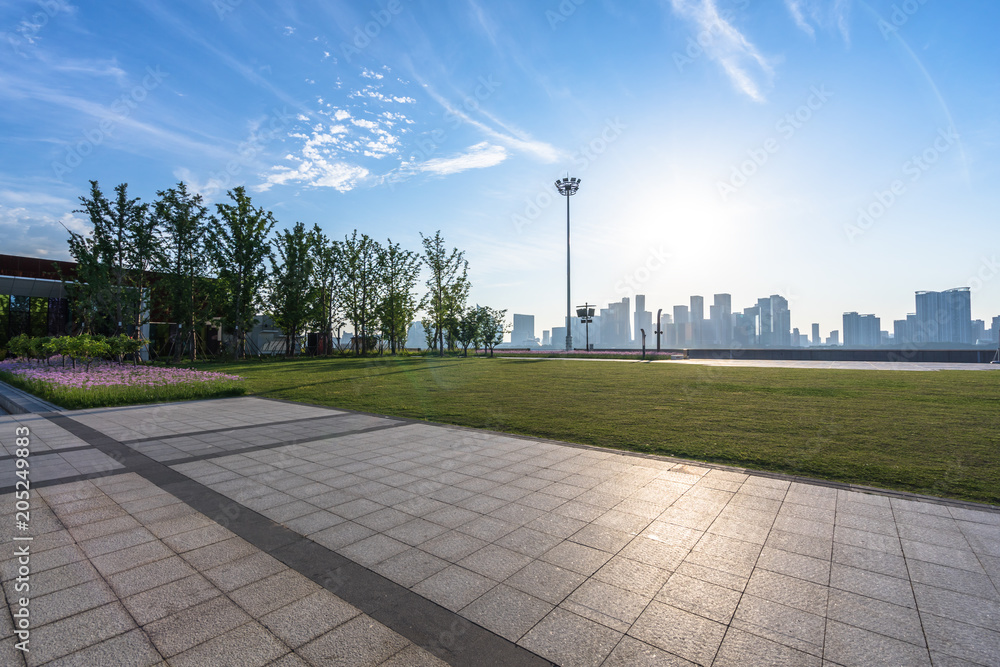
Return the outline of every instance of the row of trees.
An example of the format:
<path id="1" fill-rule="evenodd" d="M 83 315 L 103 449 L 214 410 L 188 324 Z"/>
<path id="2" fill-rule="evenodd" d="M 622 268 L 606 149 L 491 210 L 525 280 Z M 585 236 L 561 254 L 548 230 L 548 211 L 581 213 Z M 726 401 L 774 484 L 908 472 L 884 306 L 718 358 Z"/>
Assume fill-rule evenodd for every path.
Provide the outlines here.
<path id="1" fill-rule="evenodd" d="M 241 186 L 228 192 L 229 202 L 215 204 L 215 214 L 210 214 L 200 195 L 190 192 L 183 182 L 157 193 L 158 199 L 150 205 L 128 195 L 127 184 L 116 186 L 113 197 L 106 197 L 95 180 L 88 196 L 79 198 L 94 230 L 88 236 L 70 232 L 70 252 L 77 264 L 76 280 L 65 281 L 82 332 L 138 332 L 154 306 L 176 325 L 171 341 L 175 359 L 185 350 L 195 359 L 199 326 L 220 315 L 227 333 L 232 336 L 234 357 L 247 355 L 247 337 L 257 312 L 266 312 L 286 336 L 286 353 L 298 349 L 301 332 L 317 332 L 329 352 L 346 324 L 352 327 L 358 353 L 387 348 L 392 354 L 404 348 L 409 324 L 422 308 L 428 345 L 443 354 L 445 350 L 479 341 L 490 349 L 503 338 L 505 312 L 484 307 L 466 308 L 470 286 L 467 262 L 459 249 L 448 250 L 439 231 L 432 238 L 421 234 L 422 252 L 407 250 L 390 240 L 383 244 L 356 230 L 342 240 L 330 240 L 317 225 L 309 229 L 299 221 L 290 229 L 273 232 L 277 223 L 271 212 L 255 206 Z M 416 287 L 423 269 L 427 271 L 426 294 L 419 297 Z"/>

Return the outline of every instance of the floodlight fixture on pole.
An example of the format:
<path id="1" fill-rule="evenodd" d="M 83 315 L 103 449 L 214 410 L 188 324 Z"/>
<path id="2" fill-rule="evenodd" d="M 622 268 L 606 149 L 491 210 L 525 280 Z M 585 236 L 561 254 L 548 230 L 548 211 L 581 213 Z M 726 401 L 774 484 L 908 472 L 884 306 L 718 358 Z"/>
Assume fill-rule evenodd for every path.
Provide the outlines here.
<path id="1" fill-rule="evenodd" d="M 555 181 L 555 186 L 560 194 L 566 197 L 567 205 L 567 297 L 566 324 L 567 333 L 566 336 L 566 351 L 572 351 L 572 340 L 571 327 L 572 323 L 571 312 L 570 271 L 570 197 L 578 191 L 582 179 L 568 177 Z"/>
<path id="2" fill-rule="evenodd" d="M 578 306 L 576 309 L 577 315 L 580 319 L 581 323 L 585 324 L 586 338 L 586 345 L 585 350 L 590 351 L 589 342 L 589 324 L 593 322 L 595 307 L 590 305 L 589 302 L 583 306 Z"/>

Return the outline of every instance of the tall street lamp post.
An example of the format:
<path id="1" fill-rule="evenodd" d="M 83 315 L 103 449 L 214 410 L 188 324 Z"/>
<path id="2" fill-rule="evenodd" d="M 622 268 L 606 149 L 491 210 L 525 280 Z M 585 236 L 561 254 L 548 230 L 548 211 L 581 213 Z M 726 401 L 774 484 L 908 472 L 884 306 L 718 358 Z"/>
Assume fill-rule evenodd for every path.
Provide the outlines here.
<path id="1" fill-rule="evenodd" d="M 570 197 L 576 193 L 582 179 L 567 177 L 555 182 L 555 185 L 560 194 L 566 197 L 567 205 L 567 297 L 566 326 L 567 330 L 566 337 L 566 351 L 572 351 L 572 340 L 571 327 L 572 323 L 571 314 L 570 277 Z"/>

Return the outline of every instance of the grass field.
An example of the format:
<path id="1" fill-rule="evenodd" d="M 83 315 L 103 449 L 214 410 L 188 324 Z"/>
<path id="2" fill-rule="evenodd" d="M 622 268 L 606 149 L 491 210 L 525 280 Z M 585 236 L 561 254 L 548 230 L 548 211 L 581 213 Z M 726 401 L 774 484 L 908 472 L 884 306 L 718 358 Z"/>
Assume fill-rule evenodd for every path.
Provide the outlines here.
<path id="1" fill-rule="evenodd" d="M 617 362 L 411 357 L 280 361 L 213 364 L 198 367 L 242 375 L 251 394 L 576 442 L 948 497 L 1000 504 L 1000 373 L 964 371 L 913 372 L 739 368 Z"/>

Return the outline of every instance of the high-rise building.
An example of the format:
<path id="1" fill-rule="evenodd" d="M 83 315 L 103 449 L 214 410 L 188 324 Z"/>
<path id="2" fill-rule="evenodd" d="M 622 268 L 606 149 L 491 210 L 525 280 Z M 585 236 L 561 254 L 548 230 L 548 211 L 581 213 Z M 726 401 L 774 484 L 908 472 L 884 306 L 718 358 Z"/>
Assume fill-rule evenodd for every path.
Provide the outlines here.
<path id="1" fill-rule="evenodd" d="M 565 349 L 566 331 L 566 327 L 553 327 L 551 331 L 551 339 L 553 342 L 553 346 L 558 349 Z"/>
<path id="2" fill-rule="evenodd" d="M 678 305 L 673 307 L 673 345 L 677 347 L 685 347 L 690 345 L 692 341 L 690 315 L 688 306 Z"/>
<path id="3" fill-rule="evenodd" d="M 534 315 L 513 314 L 513 326 L 511 336 L 511 344 L 520 347 L 537 345 L 537 340 L 534 334 Z M 564 341 L 558 341 L 564 343 Z"/>
<path id="4" fill-rule="evenodd" d="M 732 320 L 732 316 L 731 295 L 726 293 L 713 295 L 714 303 L 710 310 L 710 314 L 712 334 L 712 340 L 707 342 L 727 347 L 731 346 L 733 333 Z"/>
<path id="5" fill-rule="evenodd" d="M 822 341 L 820 335 L 820 328 L 818 323 L 813 323 L 811 326 L 811 345 L 821 345 Z"/>
<path id="6" fill-rule="evenodd" d="M 843 314 L 844 345 L 855 347 L 873 347 L 881 344 L 880 319 L 873 314 L 859 315 L 856 311 Z"/>
<path id="7" fill-rule="evenodd" d="M 633 328 L 632 332 L 634 341 L 641 344 L 641 330 L 645 330 L 648 337 L 653 335 L 652 323 L 653 315 L 651 311 L 645 310 L 645 295 L 636 295 L 635 299 L 636 301 Z"/>
<path id="8" fill-rule="evenodd" d="M 550 334 L 550 330 L 543 330 L 542 341 L 542 346 L 550 346 L 551 344 Z"/>
<path id="9" fill-rule="evenodd" d="M 424 328 L 421 322 L 417 321 L 411 323 L 408 329 L 405 347 L 413 349 L 422 349 L 428 347 Z"/>
<path id="10" fill-rule="evenodd" d="M 704 297 L 695 295 L 690 297 L 690 315 L 691 333 L 689 345 L 697 347 L 705 343 L 705 335 L 703 330 L 705 326 L 704 313 Z"/>
<path id="11" fill-rule="evenodd" d="M 771 305 L 771 323 L 772 327 L 771 338 L 771 344 L 777 346 L 788 347 L 792 341 L 790 315 L 787 299 L 779 295 L 771 295 L 769 300 Z"/>
<path id="12" fill-rule="evenodd" d="M 832 330 L 826 340 L 826 345 L 840 345 L 839 334 L 840 334 L 839 330 Z"/>
<path id="13" fill-rule="evenodd" d="M 772 344 L 772 317 L 771 302 L 770 298 L 759 298 L 756 307 L 758 309 L 757 330 L 757 344 L 761 346 L 768 346 Z"/>
<path id="14" fill-rule="evenodd" d="M 960 287 L 941 292 L 921 291 L 916 292 L 916 322 L 917 330 L 915 334 L 917 342 L 936 343 L 952 343 L 967 344 L 972 343 L 971 295 L 969 287 Z"/>
<path id="15" fill-rule="evenodd" d="M 600 309 L 599 322 L 595 321 L 595 325 L 591 325 L 592 343 L 594 331 L 598 330 L 598 339 L 602 347 L 609 348 L 627 348 L 632 346 L 629 323 L 631 318 L 630 308 L 630 299 L 626 297 L 620 302 L 609 303 L 607 309 Z"/>

